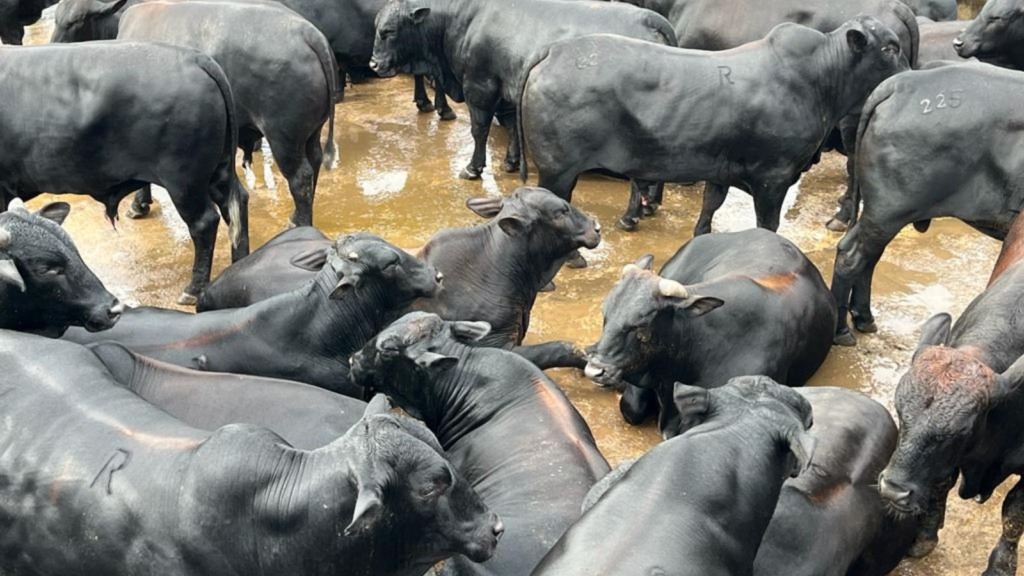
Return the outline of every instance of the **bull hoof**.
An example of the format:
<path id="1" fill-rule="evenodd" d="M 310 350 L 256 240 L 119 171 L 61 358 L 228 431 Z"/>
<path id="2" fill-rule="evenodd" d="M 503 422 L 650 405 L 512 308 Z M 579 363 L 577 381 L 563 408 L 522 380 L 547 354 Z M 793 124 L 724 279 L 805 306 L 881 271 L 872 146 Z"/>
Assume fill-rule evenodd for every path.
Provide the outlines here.
<path id="1" fill-rule="evenodd" d="M 151 210 L 151 204 L 136 204 L 133 202 L 128 208 L 125 213 L 125 217 L 132 219 L 140 219 L 148 216 Z"/>
<path id="2" fill-rule="evenodd" d="M 556 290 L 556 286 L 554 282 L 550 280 L 547 284 L 540 288 L 539 292 L 553 292 Z"/>
<path id="3" fill-rule="evenodd" d="M 459 173 L 459 178 L 465 180 L 476 180 L 480 179 L 482 170 L 478 168 L 467 166 Z"/>
<path id="4" fill-rule="evenodd" d="M 438 115 L 441 121 L 453 121 L 457 119 L 457 116 L 453 109 L 448 108 L 438 111 Z"/>
<path id="5" fill-rule="evenodd" d="M 638 221 L 636 219 L 624 217 L 620 217 L 616 223 L 616 227 L 624 231 L 631 232 L 636 230 L 638 225 Z"/>
<path id="6" fill-rule="evenodd" d="M 843 332 L 835 333 L 833 340 L 833 344 L 838 346 L 851 347 L 856 346 L 856 339 L 848 329 Z"/>
<path id="7" fill-rule="evenodd" d="M 653 216 L 657 211 L 661 204 L 653 203 L 648 204 L 643 204 L 641 211 L 641 215 L 645 218 Z"/>
<path id="8" fill-rule="evenodd" d="M 845 232 L 847 229 L 847 224 L 844 222 L 834 217 L 826 223 L 826 228 L 831 231 L 836 232 Z"/>
<path id="9" fill-rule="evenodd" d="M 864 333 L 868 333 L 872 334 L 878 332 L 878 328 L 876 324 L 873 320 L 869 321 L 858 321 L 855 317 L 853 321 L 855 329 L 859 332 Z"/>
<path id="10" fill-rule="evenodd" d="M 577 251 L 576 251 L 566 260 L 565 265 L 570 268 L 577 269 L 581 269 L 586 268 L 588 264 L 582 255 Z"/>
<path id="11" fill-rule="evenodd" d="M 928 555 L 937 547 L 938 541 L 937 537 L 927 537 L 919 536 L 918 538 L 907 552 L 907 555 L 912 558 L 922 558 Z"/>
<path id="12" fill-rule="evenodd" d="M 519 162 L 511 162 L 507 159 L 502 162 L 501 168 L 504 172 L 508 173 L 512 173 L 516 172 L 519 168 Z"/>
<path id="13" fill-rule="evenodd" d="M 197 302 L 197 296 L 190 294 L 187 292 L 182 292 L 177 301 L 177 304 L 183 306 L 195 306 Z"/>
<path id="14" fill-rule="evenodd" d="M 416 101 L 415 103 L 417 108 L 420 113 L 425 113 L 434 112 L 435 108 L 432 102 L 428 101 Z"/>

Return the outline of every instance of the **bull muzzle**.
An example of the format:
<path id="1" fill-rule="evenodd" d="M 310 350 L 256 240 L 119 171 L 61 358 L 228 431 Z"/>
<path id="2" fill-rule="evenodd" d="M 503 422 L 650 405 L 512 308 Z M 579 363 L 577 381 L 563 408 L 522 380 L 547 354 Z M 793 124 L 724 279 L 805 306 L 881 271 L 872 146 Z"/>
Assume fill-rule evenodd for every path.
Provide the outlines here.
<path id="1" fill-rule="evenodd" d="M 120 318 L 124 310 L 124 304 L 115 298 L 109 305 L 97 307 L 84 324 L 84 328 L 90 332 L 98 332 L 112 328 Z"/>

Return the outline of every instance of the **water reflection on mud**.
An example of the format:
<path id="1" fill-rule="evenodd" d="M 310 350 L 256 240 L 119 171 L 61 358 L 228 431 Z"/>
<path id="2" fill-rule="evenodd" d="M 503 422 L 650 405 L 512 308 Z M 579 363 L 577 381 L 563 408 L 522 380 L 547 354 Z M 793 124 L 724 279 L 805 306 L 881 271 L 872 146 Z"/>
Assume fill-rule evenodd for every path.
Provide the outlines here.
<path id="1" fill-rule="evenodd" d="M 336 131 L 341 153 L 340 167 L 321 176 L 315 207 L 315 224 L 330 235 L 368 229 L 401 246 L 417 247 L 439 228 L 470 225 L 478 219 L 463 206 L 467 197 L 509 193 L 519 185 L 517 176 L 492 171 L 504 154 L 505 136 L 499 128 L 491 138 L 490 165 L 481 182 L 465 182 L 456 177 L 472 151 L 466 108 L 457 105 L 458 121 L 441 123 L 434 114 L 417 114 L 411 100 L 411 81 L 402 78 L 358 84 L 346 92 L 346 101 L 338 106 Z M 894 385 L 908 364 L 920 324 L 935 312 L 948 311 L 957 315 L 984 286 L 1000 246 L 956 221 L 939 221 L 924 236 L 908 228 L 891 244 L 875 275 L 876 310 L 880 333 L 860 336 L 857 349 L 836 349 L 811 383 L 843 386 L 863 391 L 891 408 Z M 601 329 L 600 305 L 623 265 L 650 251 L 660 266 L 691 234 L 700 205 L 700 187 L 670 186 L 662 210 L 630 235 L 611 226 L 625 206 L 628 185 L 603 178 L 584 178 L 576 191 L 575 202 L 604 223 L 604 243 L 587 254 L 591 268 L 563 271 L 556 280 L 559 290 L 539 296 L 528 340 L 568 339 L 584 345 L 596 341 Z M 173 306 L 179 288 L 186 283 L 192 249 L 180 220 L 167 202 L 158 198 L 153 217 L 143 221 L 120 220 L 115 231 L 104 221 L 102 206 L 83 197 L 67 197 L 76 206 L 66 224 L 88 263 L 117 295 L 132 304 Z M 823 226 L 844 186 L 844 158 L 831 153 L 791 191 L 780 232 L 800 245 L 829 281 L 837 235 Z M 924 561 L 906 561 L 896 573 L 902 576 L 970 575 L 979 574 L 998 535 L 1000 494 L 983 507 L 953 498 L 939 548 Z M 592 386 L 578 371 L 560 370 L 552 374 L 589 422 L 603 451 L 613 463 L 637 456 L 659 440 L 654 428 L 627 426 L 619 417 L 616 394 Z M 277 174 L 278 191 L 268 192 L 260 177 L 251 197 L 252 246 L 258 246 L 283 229 L 292 208 L 285 181 Z M 713 224 L 717 231 L 739 230 L 754 226 L 753 205 L 745 194 L 734 191 Z M 31 28 L 28 43 L 46 43 L 51 24 L 45 21 Z M 228 243 L 222 226 L 214 271 L 228 265 Z"/>

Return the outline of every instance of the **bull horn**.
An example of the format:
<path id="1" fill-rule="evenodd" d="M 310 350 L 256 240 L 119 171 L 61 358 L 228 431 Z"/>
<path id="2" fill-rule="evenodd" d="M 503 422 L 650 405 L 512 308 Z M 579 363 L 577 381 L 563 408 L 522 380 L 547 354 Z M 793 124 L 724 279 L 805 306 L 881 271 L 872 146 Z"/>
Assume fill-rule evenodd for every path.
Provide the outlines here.
<path id="1" fill-rule="evenodd" d="M 670 279 L 661 278 L 658 283 L 658 289 L 660 294 L 665 297 L 682 299 L 690 297 L 690 292 L 685 286 L 678 282 Z"/>
<path id="2" fill-rule="evenodd" d="M 622 268 L 620 276 L 624 277 L 629 274 L 639 272 L 642 270 L 636 264 L 632 263 L 628 263 Z"/>
<path id="3" fill-rule="evenodd" d="M 8 204 L 8 210 L 14 211 L 18 211 L 27 212 L 27 209 L 25 205 L 23 200 L 19 198 L 13 198 Z"/>

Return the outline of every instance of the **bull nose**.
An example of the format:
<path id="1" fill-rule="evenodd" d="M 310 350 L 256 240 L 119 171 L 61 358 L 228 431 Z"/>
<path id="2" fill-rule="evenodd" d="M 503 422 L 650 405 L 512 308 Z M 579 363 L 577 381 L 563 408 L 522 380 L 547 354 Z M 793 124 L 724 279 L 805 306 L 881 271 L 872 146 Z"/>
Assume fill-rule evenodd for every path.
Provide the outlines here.
<path id="1" fill-rule="evenodd" d="M 439 283 L 443 282 L 444 277 L 443 273 L 439 271 L 438 271 L 435 276 L 436 281 Z"/>
<path id="2" fill-rule="evenodd" d="M 964 42 L 962 38 L 958 37 L 956 37 L 952 42 L 954 48 L 960 48 L 963 46 Z"/>
<path id="3" fill-rule="evenodd" d="M 879 491 L 883 498 L 899 506 L 904 507 L 908 506 L 910 498 L 912 494 L 912 490 L 908 490 L 886 478 L 884 471 L 879 477 Z"/>
<path id="4" fill-rule="evenodd" d="M 108 317 L 112 320 L 116 319 L 120 317 L 124 310 L 124 305 L 120 301 L 115 299 L 113 304 L 110 308 L 108 312 Z"/>
<path id="5" fill-rule="evenodd" d="M 601 232 L 601 226 L 598 220 L 597 219 L 593 219 L 593 226 L 595 231 L 599 233 Z"/>
<path id="6" fill-rule="evenodd" d="M 605 374 L 605 369 L 596 365 L 592 362 L 588 362 L 584 370 L 585 376 L 590 379 L 598 378 Z"/>
<path id="7" fill-rule="evenodd" d="M 377 60 L 375 58 L 371 58 L 369 65 L 369 67 L 375 72 L 379 71 L 378 70 L 379 64 Z"/>

